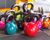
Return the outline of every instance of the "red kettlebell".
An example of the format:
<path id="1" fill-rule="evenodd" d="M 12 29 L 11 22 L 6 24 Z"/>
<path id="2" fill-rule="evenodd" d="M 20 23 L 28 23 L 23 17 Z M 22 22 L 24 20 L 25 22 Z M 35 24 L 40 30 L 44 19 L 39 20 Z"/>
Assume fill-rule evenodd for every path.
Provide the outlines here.
<path id="1" fill-rule="evenodd" d="M 32 22 L 28 22 L 27 25 L 25 22 L 24 28 L 24 32 L 27 36 L 31 37 L 36 36 L 36 35 L 38 31 L 38 29 L 37 25 Z"/>
<path id="2" fill-rule="evenodd" d="M 25 22 L 24 21 L 23 26 L 27 26 L 27 24 L 29 23 Z"/>

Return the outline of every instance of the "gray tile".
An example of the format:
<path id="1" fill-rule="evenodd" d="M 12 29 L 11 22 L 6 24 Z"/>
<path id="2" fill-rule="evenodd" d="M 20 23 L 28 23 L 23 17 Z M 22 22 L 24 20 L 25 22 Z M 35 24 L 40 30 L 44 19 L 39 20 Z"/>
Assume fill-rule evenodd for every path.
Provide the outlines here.
<path id="1" fill-rule="evenodd" d="M 0 35 L 3 37 L 0 37 L 1 40 L 50 40 L 50 37 L 43 32 L 39 31 L 41 32 L 37 32 L 39 33 L 34 37 L 30 38 L 32 37 L 28 37 L 23 34 L 25 33 L 17 33 L 13 35 L 4 35 L 6 34 Z"/>

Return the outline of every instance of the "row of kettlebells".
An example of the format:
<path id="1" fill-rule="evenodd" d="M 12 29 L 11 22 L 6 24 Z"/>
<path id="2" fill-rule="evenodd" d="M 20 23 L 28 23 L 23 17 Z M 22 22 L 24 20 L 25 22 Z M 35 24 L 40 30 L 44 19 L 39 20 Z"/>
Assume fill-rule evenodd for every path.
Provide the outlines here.
<path id="1" fill-rule="evenodd" d="M 24 14 L 30 14 L 30 13 L 36 14 L 34 12 L 32 12 L 34 10 L 34 5 L 32 3 L 24 3 L 22 9 L 23 9 Z M 47 18 L 47 17 L 42 20 L 43 21 L 43 25 L 42 25 L 43 27 L 48 29 L 50 27 L 50 24 L 49 24 L 50 23 L 50 18 Z M 15 10 L 17 12 L 17 8 L 20 10 L 20 6 L 19 5 L 14 5 L 14 6 L 12 6 L 12 9 Z M 19 18 L 16 19 L 19 19 L 20 17 L 18 16 Z M 40 17 L 42 17 L 43 14 Z M 49 20 L 46 22 L 46 20 Z M 43 20 L 46 19 L 45 21 Z M 18 7 L 16 8 L 16 7 Z M 38 13 L 37 13 L 38 14 Z M 49 13 L 50 14 L 50 13 Z M 22 17 L 22 16 L 21 16 Z"/>
<path id="2" fill-rule="evenodd" d="M 22 12 L 22 11 L 19 11 L 19 12 L 15 13 L 15 11 L 13 10 L 4 13 L 6 13 L 0 16 L 0 19 L 2 19 L 4 16 L 5 22 L 2 21 L 2 20 L 0 20 L 0 30 L 4 30 L 6 34 L 12 35 L 12 34 L 15 34 L 17 32 L 18 29 L 24 30 L 25 35 L 26 34 L 27 36 L 35 36 L 40 28 L 41 29 L 42 26 L 44 26 L 45 28 L 48 27 L 48 25 L 50 26 L 49 24 L 50 23 L 49 19 L 50 20 L 50 18 L 48 18 L 48 21 L 45 21 L 43 22 L 43 20 L 42 20 L 42 15 L 41 14 L 32 14 L 29 9 L 29 11 L 25 12 L 24 11 Z M 47 22 L 49 22 L 48 24 L 47 24 Z M 46 22 L 46 23 L 45 23 Z M 46 24 L 47 24 L 47 25 Z"/>
<path id="3" fill-rule="evenodd" d="M 42 21 L 42 17 L 40 17 L 41 15 L 39 14 L 39 15 L 35 15 L 35 14 L 27 14 L 27 15 L 23 14 L 22 15 L 24 15 L 23 17 L 23 19 L 21 18 L 23 20 L 20 20 L 20 17 L 19 20 L 17 20 L 15 19 L 16 17 L 14 18 L 14 15 L 6 15 L 6 14 L 4 14 L 0 16 L 0 19 L 3 17 L 5 17 L 5 19 L 6 21 L 4 22 L 2 20 L 0 20 L 0 30 L 4 30 L 6 34 L 12 35 L 12 34 L 15 34 L 17 32 L 18 29 L 24 30 L 24 32 L 27 36 L 35 36 L 40 28 L 41 29 L 43 23 L 43 21 Z M 19 14 L 21 14 L 20 12 Z M 11 12 L 10 12 L 11 13 Z M 18 18 L 18 17 L 17 18 Z"/>
<path id="4" fill-rule="evenodd" d="M 0 30 L 4 30 L 6 34 L 12 35 L 12 34 L 16 33 L 18 29 L 20 29 L 24 30 L 24 33 L 29 36 L 33 36 L 36 35 L 36 34 L 38 31 L 42 26 L 42 21 L 40 15 L 30 14 L 22 14 L 21 12 L 17 14 L 12 15 L 11 13 L 15 13 L 13 12 L 15 11 L 11 11 L 7 12 L 4 14 L 0 16 L 2 17 L 0 19 L 1 19 L 4 17 L 5 18 L 5 22 L 4 22 L 1 20 L 0 21 Z M 17 17 L 14 17 L 19 15 L 22 15 L 23 18 L 19 18 L 17 21 L 17 18 L 19 17 L 15 18 Z M 9 16 L 7 13 L 10 13 Z M 19 16 L 20 17 L 22 16 Z M 27 32 L 27 30 L 28 30 L 28 31 Z"/>

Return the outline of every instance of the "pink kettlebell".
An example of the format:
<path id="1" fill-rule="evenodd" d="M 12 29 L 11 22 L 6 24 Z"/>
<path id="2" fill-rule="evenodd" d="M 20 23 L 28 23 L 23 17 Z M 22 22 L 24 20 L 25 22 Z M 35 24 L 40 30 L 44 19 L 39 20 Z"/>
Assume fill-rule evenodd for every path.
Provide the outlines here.
<path id="1" fill-rule="evenodd" d="M 1 16 L 0 16 L 0 30 L 4 30 L 5 26 L 5 21 L 4 23 L 5 19 L 2 19 L 5 17 Z"/>
<path id="2" fill-rule="evenodd" d="M 0 21 L 0 30 L 4 30 L 5 27 L 5 23 L 2 21 Z"/>

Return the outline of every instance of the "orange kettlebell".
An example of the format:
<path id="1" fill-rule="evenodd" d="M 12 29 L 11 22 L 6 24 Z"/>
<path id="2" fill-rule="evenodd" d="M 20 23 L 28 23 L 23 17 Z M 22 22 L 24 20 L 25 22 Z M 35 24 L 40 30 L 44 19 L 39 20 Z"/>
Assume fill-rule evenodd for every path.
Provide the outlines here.
<path id="1" fill-rule="evenodd" d="M 43 26 L 44 28 L 48 28 L 50 25 L 50 19 L 48 18 L 43 21 Z"/>
<path id="2" fill-rule="evenodd" d="M 28 0 L 21 0 L 21 2 L 28 2 Z"/>

